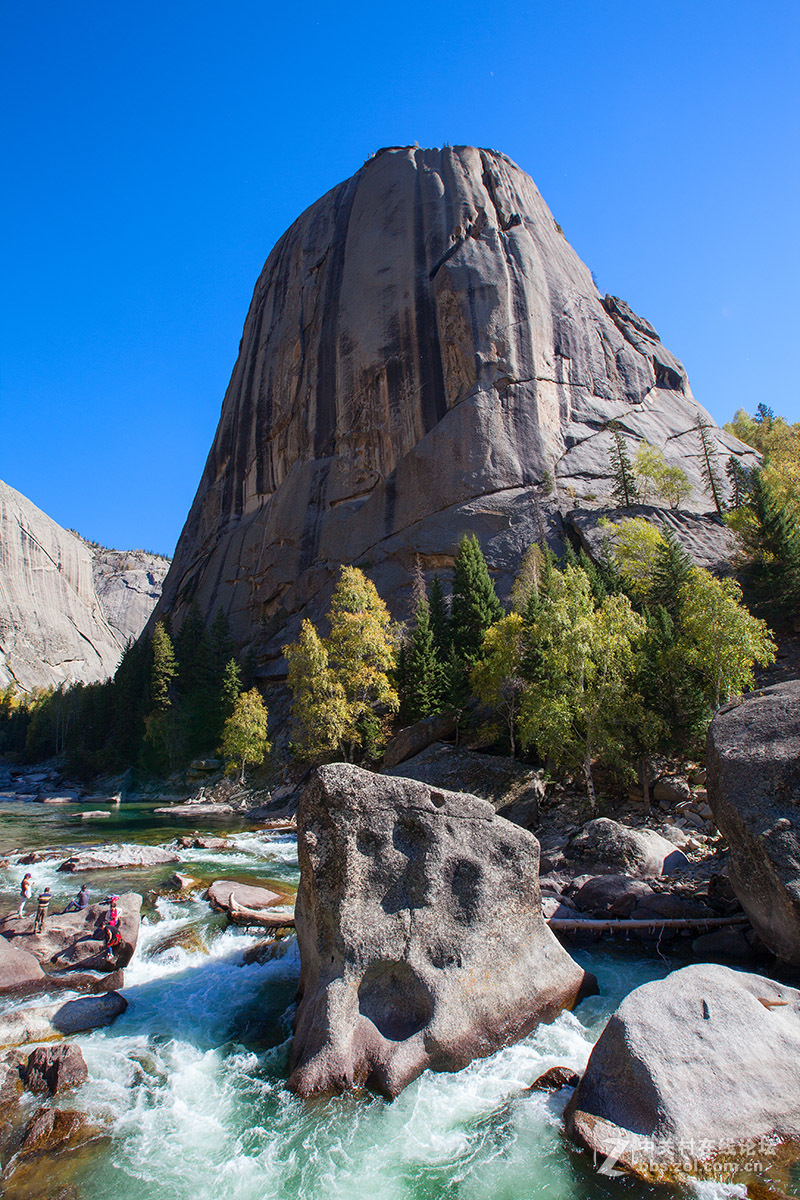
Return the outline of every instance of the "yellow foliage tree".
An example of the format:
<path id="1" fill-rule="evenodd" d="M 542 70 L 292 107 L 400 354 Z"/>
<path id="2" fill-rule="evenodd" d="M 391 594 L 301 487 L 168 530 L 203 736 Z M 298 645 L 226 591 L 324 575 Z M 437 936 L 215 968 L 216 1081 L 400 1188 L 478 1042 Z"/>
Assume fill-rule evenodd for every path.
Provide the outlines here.
<path id="1" fill-rule="evenodd" d="M 238 697 L 231 715 L 225 722 L 223 730 L 222 751 L 232 773 L 239 769 L 239 783 L 244 783 L 246 764 L 261 764 L 271 747 L 267 737 L 268 713 L 259 691 L 255 687 Z"/>

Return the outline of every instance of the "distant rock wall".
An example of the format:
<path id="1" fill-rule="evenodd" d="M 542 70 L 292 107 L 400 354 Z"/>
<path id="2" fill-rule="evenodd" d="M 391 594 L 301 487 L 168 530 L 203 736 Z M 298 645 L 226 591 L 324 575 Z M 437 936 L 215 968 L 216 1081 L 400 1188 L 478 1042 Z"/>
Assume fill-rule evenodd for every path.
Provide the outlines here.
<path id="1" fill-rule="evenodd" d="M 60 526 L 19 493 L 0 480 L 0 688 L 13 682 L 23 692 L 46 686 L 103 680 L 113 674 L 128 638 L 138 636 L 160 594 L 160 585 L 169 561 L 135 551 L 131 556 L 91 547 L 78 536 Z M 121 570 L 113 569 L 118 556 Z"/>
<path id="2" fill-rule="evenodd" d="M 164 589 L 161 611 L 171 611 L 178 626 L 193 601 L 210 617 L 218 606 L 228 611 L 239 648 L 254 648 L 265 674 L 282 675 L 281 646 L 296 633 L 302 616 L 324 614 L 340 563 L 363 565 L 397 616 L 404 616 L 415 553 L 426 571 L 449 570 L 462 533 L 476 532 L 501 592 L 506 591 L 523 552 L 539 535 L 559 539 L 562 512 L 610 496 L 608 420 L 615 417 L 632 444 L 646 438 L 686 471 L 695 491 L 687 507 L 708 510 L 699 472 L 700 448 L 693 428 L 700 412 L 682 365 L 661 343 L 654 328 L 616 297 L 600 297 L 589 271 L 568 243 L 531 179 L 503 154 L 469 147 L 392 147 L 379 153 L 305 212 L 276 244 L 257 283 L 217 432 Z M 712 435 L 721 452 L 755 460 L 752 450 L 715 427 Z"/>

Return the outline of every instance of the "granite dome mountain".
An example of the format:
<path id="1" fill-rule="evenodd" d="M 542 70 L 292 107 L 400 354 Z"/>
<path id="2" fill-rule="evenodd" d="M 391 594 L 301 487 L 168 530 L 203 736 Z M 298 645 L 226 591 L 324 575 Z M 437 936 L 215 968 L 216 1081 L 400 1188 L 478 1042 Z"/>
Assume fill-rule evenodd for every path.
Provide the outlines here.
<path id="1" fill-rule="evenodd" d="M 502 594 L 528 544 L 542 534 L 556 540 L 569 509 L 610 505 L 609 420 L 615 417 L 632 443 L 646 438 L 685 470 L 696 490 L 686 506 L 700 514 L 711 507 L 702 489 L 695 422 L 703 412 L 722 451 L 753 463 L 753 451 L 716 427 L 694 400 L 683 365 L 662 345 L 654 328 L 619 299 L 599 294 L 588 269 L 569 245 L 530 177 L 502 153 L 468 147 L 391 147 L 382 150 L 303 213 L 275 245 L 257 282 L 217 432 L 157 610 L 180 620 L 194 602 L 209 619 L 219 606 L 228 611 L 239 648 L 253 648 L 265 674 L 282 674 L 281 646 L 296 634 L 301 617 L 324 612 L 341 562 L 364 566 L 398 617 L 403 611 L 415 553 L 427 571 L 449 569 L 461 534 L 476 532 Z"/>

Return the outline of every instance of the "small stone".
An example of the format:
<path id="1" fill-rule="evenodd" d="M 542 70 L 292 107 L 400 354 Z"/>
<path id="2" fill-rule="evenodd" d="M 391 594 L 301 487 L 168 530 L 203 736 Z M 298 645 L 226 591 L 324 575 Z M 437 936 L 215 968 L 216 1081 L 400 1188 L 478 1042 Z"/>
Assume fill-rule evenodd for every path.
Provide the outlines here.
<path id="1" fill-rule="evenodd" d="M 553 1066 L 538 1077 L 530 1087 L 529 1091 L 557 1091 L 565 1087 L 574 1087 L 578 1084 L 580 1077 L 573 1069 L 563 1066 Z"/>

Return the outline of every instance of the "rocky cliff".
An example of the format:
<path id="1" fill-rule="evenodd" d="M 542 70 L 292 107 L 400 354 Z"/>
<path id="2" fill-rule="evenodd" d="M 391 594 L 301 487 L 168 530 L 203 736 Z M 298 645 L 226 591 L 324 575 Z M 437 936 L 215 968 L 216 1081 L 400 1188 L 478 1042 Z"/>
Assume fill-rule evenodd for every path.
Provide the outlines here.
<path id="1" fill-rule="evenodd" d="M 399 616 L 415 552 L 428 570 L 449 568 L 462 532 L 477 532 L 502 592 L 527 545 L 539 535 L 558 537 L 562 510 L 601 503 L 610 493 L 608 420 L 615 417 L 632 443 L 647 438 L 685 470 L 696 489 L 688 508 L 708 510 L 699 472 L 699 446 L 693 428 L 699 412 L 682 365 L 661 343 L 654 328 L 619 299 L 598 294 L 590 272 L 567 242 L 531 179 L 503 154 L 466 146 L 437 150 L 397 147 L 383 150 L 304 213 L 278 242 L 258 279 L 216 435 L 165 586 L 162 604 L 178 620 L 195 599 L 209 616 L 219 605 L 228 610 L 239 646 L 254 645 L 266 673 L 280 673 L 280 646 L 296 632 L 301 614 L 323 612 L 340 562 L 364 565 Z M 713 434 L 724 455 L 753 453 L 716 427 Z"/>
<path id="2" fill-rule="evenodd" d="M 127 639 L 138 636 L 158 598 L 169 561 L 137 551 L 129 556 L 88 544 L 76 534 L 62 528 L 17 491 L 0 481 L 0 688 L 12 682 L 22 691 L 53 685 L 103 680 L 113 674 Z"/>

